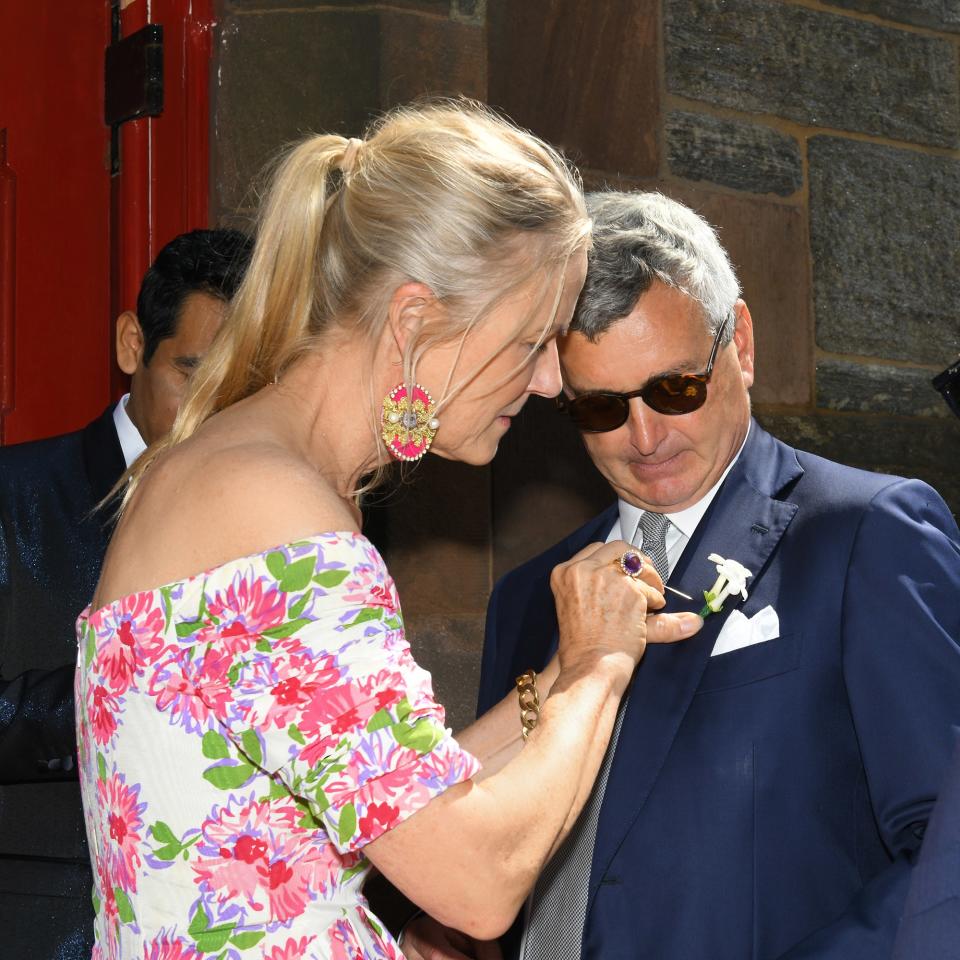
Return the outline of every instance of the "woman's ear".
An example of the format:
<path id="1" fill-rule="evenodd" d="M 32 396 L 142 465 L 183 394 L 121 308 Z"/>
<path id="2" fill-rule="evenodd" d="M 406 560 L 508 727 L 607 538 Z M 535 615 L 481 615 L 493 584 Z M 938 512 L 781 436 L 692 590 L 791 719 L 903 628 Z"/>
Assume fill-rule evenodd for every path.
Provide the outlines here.
<path id="1" fill-rule="evenodd" d="M 409 344 L 415 340 L 427 323 L 435 320 L 442 307 L 433 290 L 422 282 L 409 281 L 396 288 L 389 302 L 387 317 L 392 345 L 396 349 L 395 359 L 399 360 L 403 358 Z"/>

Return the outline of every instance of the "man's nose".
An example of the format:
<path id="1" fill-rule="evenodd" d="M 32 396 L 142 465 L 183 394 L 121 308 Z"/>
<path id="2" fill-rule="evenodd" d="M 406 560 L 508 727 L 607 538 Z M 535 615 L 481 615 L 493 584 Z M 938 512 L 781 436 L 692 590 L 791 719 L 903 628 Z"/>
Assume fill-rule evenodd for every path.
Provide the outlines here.
<path id="1" fill-rule="evenodd" d="M 631 442 L 638 452 L 644 455 L 654 453 L 664 435 L 663 415 L 658 413 L 651 408 L 639 397 L 629 399 L 629 413 L 627 424 L 630 434 Z"/>

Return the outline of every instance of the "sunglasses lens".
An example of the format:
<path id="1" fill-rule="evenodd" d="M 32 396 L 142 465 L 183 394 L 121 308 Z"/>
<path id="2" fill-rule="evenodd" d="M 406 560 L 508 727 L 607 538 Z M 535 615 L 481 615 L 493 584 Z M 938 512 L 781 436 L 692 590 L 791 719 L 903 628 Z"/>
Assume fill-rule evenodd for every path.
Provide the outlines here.
<path id="1" fill-rule="evenodd" d="M 629 411 L 628 401 L 622 396 L 603 394 L 589 394 L 568 401 L 567 405 L 574 423 L 580 430 L 591 432 L 603 432 L 616 429 L 626 422 Z"/>
<path id="2" fill-rule="evenodd" d="M 707 392 L 707 384 L 705 379 L 699 376 L 687 375 L 667 377 L 650 384 L 643 394 L 643 400 L 654 410 L 665 415 L 680 415 L 690 413 L 700 408 L 705 403 Z"/>

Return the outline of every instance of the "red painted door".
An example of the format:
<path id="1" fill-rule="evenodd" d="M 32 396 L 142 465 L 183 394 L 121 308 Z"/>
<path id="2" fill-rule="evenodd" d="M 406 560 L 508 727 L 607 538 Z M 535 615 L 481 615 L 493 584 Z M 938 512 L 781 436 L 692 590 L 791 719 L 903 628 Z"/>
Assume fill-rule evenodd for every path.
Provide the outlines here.
<path id="1" fill-rule="evenodd" d="M 113 320 L 120 311 L 134 307 L 141 276 L 159 249 L 176 234 L 208 223 L 208 98 L 213 0 L 90 0 L 65 6 L 61 0 L 34 0 L 28 3 L 0 3 L 0 443 L 8 444 L 79 428 L 99 413 L 125 387 L 113 361 Z M 149 22 L 163 26 L 163 110 L 158 116 L 130 121 L 119 126 L 119 170 L 111 171 L 111 131 L 104 121 L 104 61 L 106 47 L 118 36 L 127 38 Z"/>

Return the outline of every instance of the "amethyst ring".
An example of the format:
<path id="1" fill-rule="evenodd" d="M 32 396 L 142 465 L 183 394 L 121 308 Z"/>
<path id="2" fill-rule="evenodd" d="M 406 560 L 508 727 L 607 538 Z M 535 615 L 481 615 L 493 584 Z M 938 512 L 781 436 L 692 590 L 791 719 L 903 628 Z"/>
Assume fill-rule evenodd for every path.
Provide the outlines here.
<path id="1" fill-rule="evenodd" d="M 620 557 L 616 558 L 613 562 L 620 570 L 624 575 L 632 579 L 639 579 L 644 567 L 644 561 L 640 554 L 634 551 L 630 550 L 623 553 Z"/>

